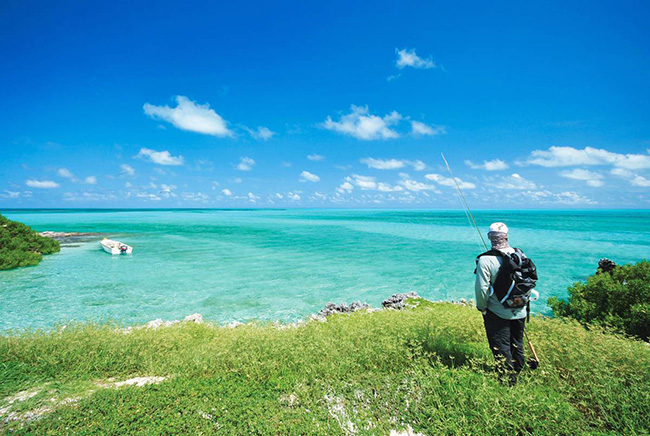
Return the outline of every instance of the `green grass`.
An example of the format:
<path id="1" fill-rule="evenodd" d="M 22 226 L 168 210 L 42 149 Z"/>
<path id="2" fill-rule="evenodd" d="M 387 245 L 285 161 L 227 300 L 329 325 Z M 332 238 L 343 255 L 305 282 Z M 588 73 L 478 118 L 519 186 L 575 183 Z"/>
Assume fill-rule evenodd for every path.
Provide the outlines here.
<path id="1" fill-rule="evenodd" d="M 26 225 L 19 222 L 9 220 L 0 214 L 0 270 L 11 269 L 26 266 L 32 266 L 38 264 L 42 259 L 43 254 L 49 254 L 60 251 L 60 245 L 58 241 L 45 237 L 41 236 L 35 231 Z"/>
<path id="2" fill-rule="evenodd" d="M 501 383 L 492 368 L 493 360 L 486 343 L 480 315 L 475 309 L 449 304 L 420 303 L 417 308 L 401 311 L 361 312 L 330 317 L 325 323 L 311 322 L 302 327 L 281 329 L 270 325 L 246 325 L 231 329 L 189 323 L 155 330 L 138 329 L 127 335 L 110 326 L 90 325 L 71 326 L 60 332 L 25 332 L 0 338 L 0 399 L 28 389 L 39 389 L 39 395 L 11 406 L 24 411 L 74 396 L 82 397 L 75 403 L 60 405 L 37 420 L 0 424 L 0 430 L 20 434 L 344 434 L 346 429 L 362 434 L 384 435 L 408 425 L 425 434 L 647 434 L 650 430 L 650 348 L 642 342 L 593 330 L 587 331 L 576 322 L 557 319 L 533 319 L 529 329 L 542 363 L 538 371 L 525 370 L 514 389 Z M 143 387 L 97 388 L 97 382 L 113 377 L 121 380 L 136 376 L 168 376 L 162 383 Z"/>

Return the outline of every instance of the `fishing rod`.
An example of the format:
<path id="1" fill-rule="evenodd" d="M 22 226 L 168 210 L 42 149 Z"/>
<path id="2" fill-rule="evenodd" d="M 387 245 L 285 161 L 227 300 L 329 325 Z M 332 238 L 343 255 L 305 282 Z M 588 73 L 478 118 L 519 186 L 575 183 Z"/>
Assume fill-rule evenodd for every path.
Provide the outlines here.
<path id="1" fill-rule="evenodd" d="M 453 180 L 465 210 L 466 215 L 470 221 L 470 225 L 476 229 L 482 244 L 486 251 L 488 251 L 488 247 L 478 226 L 461 188 L 450 167 L 450 166 L 443 153 L 441 153 L 442 158 L 450 175 Z M 528 364 L 532 369 L 536 369 L 539 365 L 539 359 L 532 343 L 529 338 L 524 323 L 524 335 L 527 341 L 529 347 L 534 357 L 529 359 Z M 528 313 L 530 310 L 528 306 Z"/>
<path id="2" fill-rule="evenodd" d="M 441 153 L 442 158 L 450 175 L 454 182 L 460 197 L 466 213 L 471 220 L 470 225 L 473 225 L 477 232 L 484 248 L 488 251 L 487 245 L 479 228 L 463 193 L 457 180 L 453 174 L 449 165 L 443 153 Z"/>

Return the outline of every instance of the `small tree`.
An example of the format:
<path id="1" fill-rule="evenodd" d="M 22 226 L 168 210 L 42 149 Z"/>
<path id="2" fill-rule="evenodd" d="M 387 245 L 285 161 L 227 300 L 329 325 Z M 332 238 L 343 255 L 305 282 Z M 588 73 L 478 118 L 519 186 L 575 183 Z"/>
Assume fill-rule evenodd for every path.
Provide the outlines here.
<path id="1" fill-rule="evenodd" d="M 636 336 L 648 341 L 650 337 L 650 262 L 644 260 L 639 263 L 616 267 L 609 273 L 600 271 L 588 278 L 586 283 L 578 282 L 568 288 L 569 296 L 568 302 L 552 296 L 548 301 L 555 315 L 570 317 L 586 324 L 590 323 L 611 327 L 621 332 Z"/>
<path id="2" fill-rule="evenodd" d="M 42 236 L 28 226 L 22 223 L 9 220 L 0 214 L 0 270 L 15 268 L 25 266 L 35 265 L 41 260 L 43 254 L 49 254 L 60 251 L 60 244 L 56 240 Z"/>

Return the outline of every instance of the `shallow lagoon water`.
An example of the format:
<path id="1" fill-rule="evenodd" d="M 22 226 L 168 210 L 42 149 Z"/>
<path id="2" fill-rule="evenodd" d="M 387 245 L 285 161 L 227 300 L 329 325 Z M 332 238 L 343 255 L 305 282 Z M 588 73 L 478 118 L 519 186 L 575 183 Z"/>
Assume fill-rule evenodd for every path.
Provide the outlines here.
<path id="1" fill-rule="evenodd" d="M 143 323 L 156 318 L 179 319 L 191 313 L 202 313 L 205 319 L 221 322 L 260 320 L 296 321 L 316 312 L 327 303 L 361 300 L 375 306 L 392 293 L 414 291 L 431 300 L 473 299 L 474 258 L 479 252 L 478 237 L 461 211 L 387 210 L 103 210 L 31 211 L 3 210 L 6 217 L 28 224 L 37 230 L 101 232 L 134 246 L 134 255 L 112 256 L 100 250 L 98 240 L 63 247 L 60 253 L 48 256 L 37 266 L 0 272 L 0 330 L 47 327 L 72 321 L 113 320 L 125 324 Z M 608 257 L 619 263 L 635 262 L 650 256 L 650 211 L 477 211 L 475 215 L 484 232 L 492 221 L 505 221 L 511 229 L 511 244 L 522 248 L 537 263 L 540 276 L 538 288 L 542 296 L 532 310 L 548 315 L 547 297 L 566 295 L 567 286 L 594 273 L 599 258 Z"/>

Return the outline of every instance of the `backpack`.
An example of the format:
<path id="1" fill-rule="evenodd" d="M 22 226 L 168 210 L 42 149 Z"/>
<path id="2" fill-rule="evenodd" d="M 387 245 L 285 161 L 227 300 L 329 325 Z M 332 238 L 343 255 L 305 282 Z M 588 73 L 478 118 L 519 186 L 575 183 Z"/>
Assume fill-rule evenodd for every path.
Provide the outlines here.
<path id="1" fill-rule="evenodd" d="M 479 255 L 476 259 L 477 264 L 480 257 L 487 255 L 491 255 L 501 257 L 502 261 L 501 265 L 498 271 L 496 279 L 491 287 L 498 300 L 507 308 L 520 308 L 528 305 L 530 301 L 531 291 L 536 285 L 538 278 L 534 262 L 529 258 L 518 248 L 514 248 L 515 252 L 509 255 L 497 250 L 493 249 Z"/>

